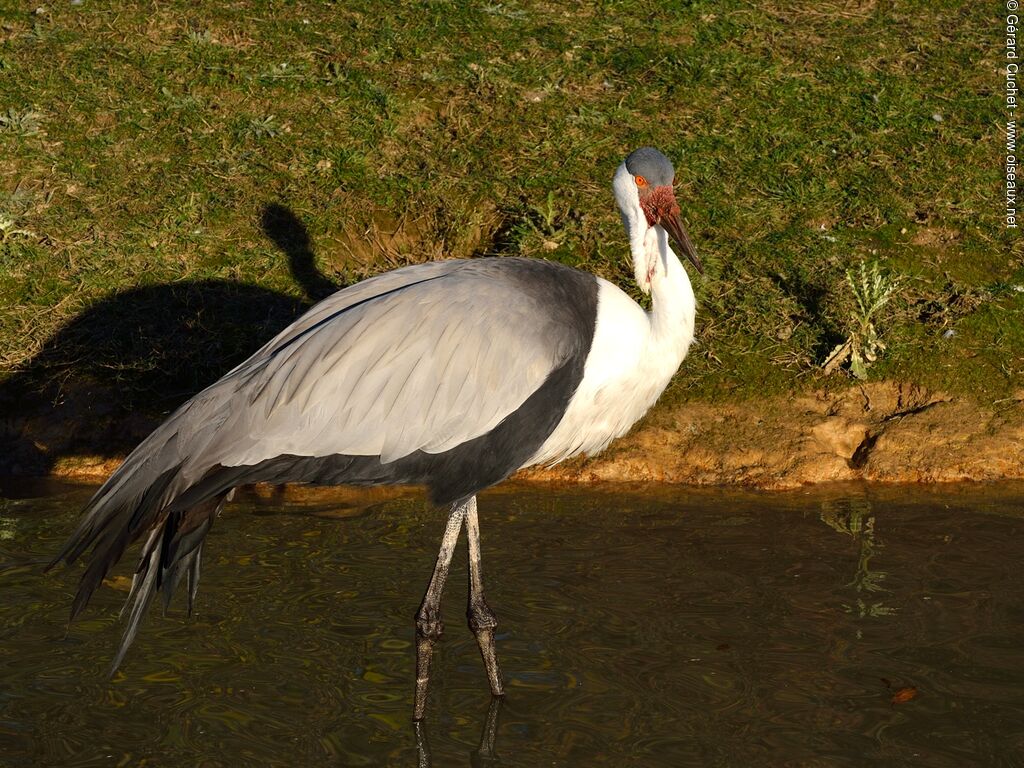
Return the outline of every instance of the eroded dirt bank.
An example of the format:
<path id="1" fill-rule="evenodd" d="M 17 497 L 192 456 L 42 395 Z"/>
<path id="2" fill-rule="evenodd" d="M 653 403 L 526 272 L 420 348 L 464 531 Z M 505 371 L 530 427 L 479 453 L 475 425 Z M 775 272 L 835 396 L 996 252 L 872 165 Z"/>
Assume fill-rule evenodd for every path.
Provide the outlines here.
<path id="1" fill-rule="evenodd" d="M 768 489 L 786 489 L 813 483 L 856 480 L 892 482 L 939 482 L 973 480 L 1024 479 L 1024 393 L 987 405 L 906 384 L 874 383 L 845 390 L 722 404 L 693 402 L 655 409 L 645 422 L 599 457 L 521 473 L 520 479 L 584 483 L 650 481 L 707 485 L 738 485 Z M 50 458 L 43 473 L 66 478 L 102 479 L 115 469 L 122 455 L 97 455 L 74 450 L 75 439 L 91 429 L 87 413 L 61 425 L 41 425 L 32 419 L 5 418 L 7 431 L 16 430 L 40 454 Z M 141 418 L 120 425 L 132 435 L 121 435 L 115 444 L 130 445 L 156 424 Z M 18 465 L 12 457 L 0 457 L 0 468 L 7 474 L 39 474 L 39 464 Z M 115 423 L 102 423 L 102 430 L 118 429 Z"/>
<path id="2" fill-rule="evenodd" d="M 855 480 L 894 482 L 936 482 L 1024 478 L 1024 392 L 990 406 L 905 384 L 875 383 L 834 393 L 818 393 L 729 404 L 690 403 L 653 413 L 642 426 L 594 459 L 523 473 L 527 478 L 585 482 L 651 480 L 670 483 L 733 484 L 769 489 L 786 489 L 813 483 Z"/>

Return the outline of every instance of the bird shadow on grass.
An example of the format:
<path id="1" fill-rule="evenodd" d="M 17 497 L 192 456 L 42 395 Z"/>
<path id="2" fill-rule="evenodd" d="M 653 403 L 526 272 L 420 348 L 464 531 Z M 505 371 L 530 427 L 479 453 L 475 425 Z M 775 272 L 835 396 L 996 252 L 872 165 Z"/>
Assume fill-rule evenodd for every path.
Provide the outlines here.
<path id="1" fill-rule="evenodd" d="M 200 280 L 142 287 L 114 293 L 91 306 L 54 334 L 39 352 L 0 383 L 0 475 L 38 475 L 50 472 L 61 458 L 71 456 L 106 456 L 126 454 L 170 411 L 254 352 L 260 345 L 319 300 L 340 288 L 318 271 L 308 230 L 289 208 L 277 203 L 265 206 L 260 217 L 263 231 L 288 259 L 292 275 L 304 294 L 299 298 L 253 285 L 225 280 Z"/>

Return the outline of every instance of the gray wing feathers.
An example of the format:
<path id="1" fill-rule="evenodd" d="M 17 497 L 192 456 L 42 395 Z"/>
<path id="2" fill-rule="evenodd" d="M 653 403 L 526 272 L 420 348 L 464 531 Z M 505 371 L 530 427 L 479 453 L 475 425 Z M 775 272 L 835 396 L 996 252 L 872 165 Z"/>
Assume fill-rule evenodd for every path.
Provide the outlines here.
<path id="1" fill-rule="evenodd" d="M 274 369 L 302 349 L 303 336 L 349 308 L 416 283 L 441 277 L 458 268 L 458 261 L 419 265 L 372 278 L 333 295 L 317 305 L 217 382 L 180 407 L 137 447 L 91 499 L 76 530 L 55 560 L 73 561 L 91 546 L 95 547 L 93 560 L 97 565 L 97 573 L 87 576 L 98 583 L 104 571 L 101 562 L 116 560 L 127 544 L 152 526 L 168 503 L 197 480 L 210 465 L 204 462 L 219 434 L 239 412 L 247 412 L 237 397 L 248 396 L 254 404 L 260 394 L 259 385 L 268 382 Z M 262 406 L 267 407 L 273 400 L 264 398 Z M 255 423 L 259 421 L 259 414 L 250 413 Z"/>
<path id="2" fill-rule="evenodd" d="M 325 456 L 334 454 L 378 456 L 384 464 L 419 450 L 436 454 L 490 431 L 529 397 L 570 353 L 548 306 L 517 282 L 516 258 L 436 262 L 405 268 L 359 283 L 324 300 L 228 374 L 186 403 L 139 445 L 91 500 L 77 529 L 57 559 L 74 560 L 91 546 L 95 548 L 87 578 L 97 583 L 127 545 L 162 520 L 170 503 L 216 465 L 239 466 L 282 455 Z"/>
<path id="3" fill-rule="evenodd" d="M 518 259 L 438 262 L 406 268 L 361 283 L 326 299 L 225 376 L 179 408 L 131 453 L 86 506 L 81 522 L 51 566 L 62 559 L 70 563 L 92 548 L 72 609 L 74 619 L 129 544 L 148 534 L 133 586 L 128 624 L 115 664 L 121 660 L 155 591 L 171 593 L 183 574 L 188 577 L 190 598 L 194 596 L 203 539 L 226 496 L 219 487 L 210 498 L 187 494 L 215 467 L 250 466 L 287 454 L 301 457 L 366 456 L 388 463 L 417 452 L 442 453 L 493 431 L 581 351 L 580 330 L 560 302 L 563 271 Z"/>
<path id="4" fill-rule="evenodd" d="M 555 330 L 546 324 L 544 309 L 515 286 L 499 263 L 459 261 L 427 265 L 433 268 L 421 279 L 392 289 L 367 301 L 366 290 L 360 291 L 358 311 L 345 311 L 337 306 L 318 308 L 321 321 L 304 322 L 302 330 L 286 334 L 264 348 L 262 364 L 239 369 L 228 396 L 248 399 L 250 408 L 235 409 L 203 453 L 203 464 L 246 465 L 284 454 L 323 456 L 336 454 L 378 456 L 384 464 L 420 450 L 436 454 L 489 431 L 527 399 L 563 359 Z M 336 297 L 351 305 L 346 291 Z M 300 334 L 302 343 L 288 343 Z"/>
<path id="5" fill-rule="evenodd" d="M 436 279 L 457 270 L 460 264 L 457 260 L 432 262 L 408 267 L 379 275 L 351 286 L 328 297 L 316 305 L 262 347 L 248 359 L 231 371 L 228 376 L 260 364 L 274 352 L 290 342 L 297 341 L 307 332 L 325 322 L 329 322 L 336 314 L 361 303 L 390 293 L 420 282 Z"/>

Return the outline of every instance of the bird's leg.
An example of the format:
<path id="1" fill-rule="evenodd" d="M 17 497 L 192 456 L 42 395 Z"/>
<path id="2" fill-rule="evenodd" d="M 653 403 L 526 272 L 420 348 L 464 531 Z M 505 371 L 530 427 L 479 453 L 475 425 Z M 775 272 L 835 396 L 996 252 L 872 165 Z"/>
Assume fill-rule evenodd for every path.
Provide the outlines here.
<path id="1" fill-rule="evenodd" d="M 452 506 L 433 573 L 424 597 L 416 616 L 416 646 L 417 654 L 414 708 L 414 720 L 420 720 L 424 716 L 432 653 L 434 644 L 443 635 L 443 624 L 440 613 L 440 600 L 458 538 L 468 506 L 466 502 L 458 502 Z"/>
<path id="2" fill-rule="evenodd" d="M 485 601 L 483 590 L 479 525 L 477 511 L 476 497 L 474 495 L 466 505 L 466 521 L 469 563 L 469 597 L 467 613 L 469 627 L 476 637 L 488 677 L 492 695 L 503 696 L 503 684 L 496 654 L 494 632 L 497 626 L 496 617 Z"/>

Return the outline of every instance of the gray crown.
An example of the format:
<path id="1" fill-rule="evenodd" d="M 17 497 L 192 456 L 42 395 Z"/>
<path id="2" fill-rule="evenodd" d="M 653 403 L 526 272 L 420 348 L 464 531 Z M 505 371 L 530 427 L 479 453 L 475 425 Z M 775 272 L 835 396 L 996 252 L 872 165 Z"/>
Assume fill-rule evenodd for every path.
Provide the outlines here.
<path id="1" fill-rule="evenodd" d="M 674 178 L 674 169 L 672 164 L 666 156 L 653 147 L 642 147 L 632 152 L 625 160 L 626 169 L 634 176 L 643 176 L 651 186 L 671 185 Z"/>

